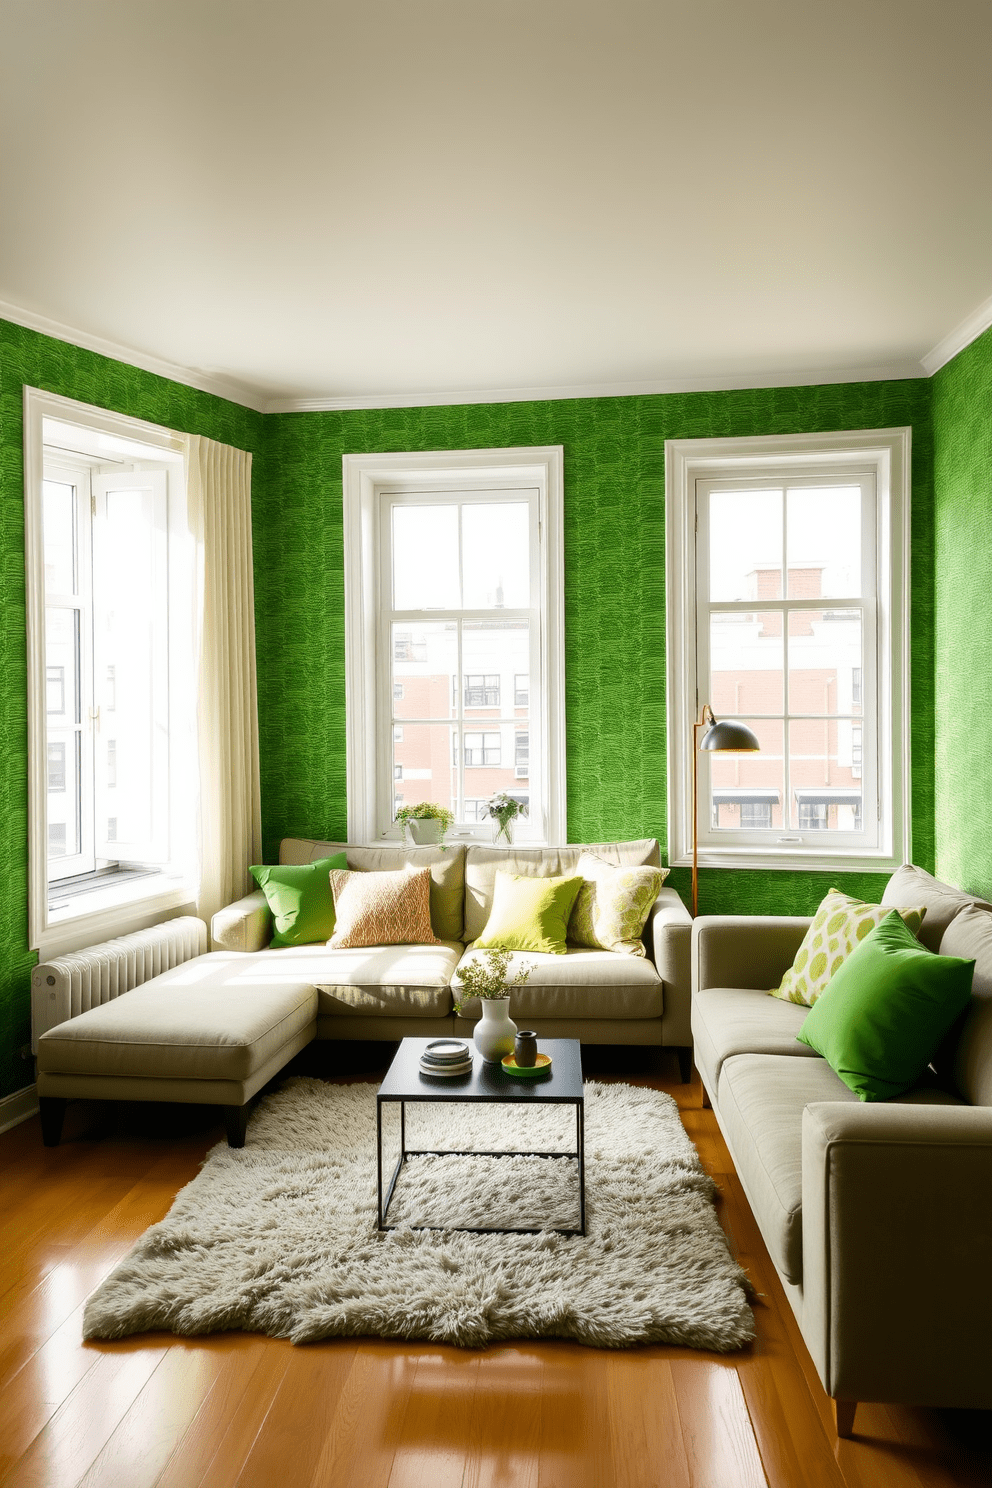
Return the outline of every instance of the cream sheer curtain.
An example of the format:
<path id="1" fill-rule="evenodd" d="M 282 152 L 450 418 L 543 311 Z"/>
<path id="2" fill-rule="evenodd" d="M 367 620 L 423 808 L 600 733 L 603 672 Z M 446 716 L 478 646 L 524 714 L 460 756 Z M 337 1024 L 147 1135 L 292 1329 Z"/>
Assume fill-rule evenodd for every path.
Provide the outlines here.
<path id="1" fill-rule="evenodd" d="M 247 893 L 251 885 L 248 865 L 261 861 L 261 820 L 251 521 L 251 454 L 198 436 L 187 440 L 187 498 L 189 525 L 197 547 L 198 690 L 197 707 L 200 884 L 196 912 L 209 923 L 214 912 Z"/>

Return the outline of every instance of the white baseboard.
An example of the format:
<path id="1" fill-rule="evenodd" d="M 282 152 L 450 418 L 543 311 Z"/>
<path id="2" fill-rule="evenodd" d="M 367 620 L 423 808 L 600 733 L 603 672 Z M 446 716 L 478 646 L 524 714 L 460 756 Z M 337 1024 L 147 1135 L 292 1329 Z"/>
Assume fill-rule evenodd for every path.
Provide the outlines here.
<path id="1" fill-rule="evenodd" d="M 29 1119 L 39 1111 L 38 1100 L 35 1084 L 31 1084 L 0 1099 L 0 1134 Z"/>

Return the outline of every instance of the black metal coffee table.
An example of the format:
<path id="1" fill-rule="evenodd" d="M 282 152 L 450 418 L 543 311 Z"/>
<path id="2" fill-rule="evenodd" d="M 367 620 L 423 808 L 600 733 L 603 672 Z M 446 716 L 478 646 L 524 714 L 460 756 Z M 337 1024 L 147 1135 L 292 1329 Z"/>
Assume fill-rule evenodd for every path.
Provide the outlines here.
<path id="1" fill-rule="evenodd" d="M 380 1231 L 399 1228 L 386 1223 L 389 1206 L 403 1163 L 411 1156 L 535 1156 L 577 1159 L 579 1184 L 579 1226 L 574 1229 L 555 1229 L 555 1234 L 574 1235 L 586 1234 L 584 1150 L 584 1102 L 580 1042 L 572 1039 L 540 1039 L 539 1050 L 552 1056 L 552 1069 L 547 1075 L 526 1079 L 507 1075 L 499 1065 L 488 1064 L 474 1050 L 470 1035 L 466 1040 L 473 1055 L 473 1070 L 454 1078 L 423 1076 L 418 1065 L 429 1038 L 404 1038 L 377 1093 L 378 1227 Z M 408 1102 L 532 1105 L 573 1105 L 576 1113 L 576 1148 L 574 1152 L 534 1152 L 434 1151 L 412 1150 L 406 1148 L 405 1107 Z M 382 1116 L 385 1103 L 400 1104 L 400 1155 L 383 1197 L 383 1161 Z M 461 1227 L 472 1233 L 541 1233 L 533 1228 Z M 439 1226 L 410 1226 L 414 1229 L 443 1228 Z"/>

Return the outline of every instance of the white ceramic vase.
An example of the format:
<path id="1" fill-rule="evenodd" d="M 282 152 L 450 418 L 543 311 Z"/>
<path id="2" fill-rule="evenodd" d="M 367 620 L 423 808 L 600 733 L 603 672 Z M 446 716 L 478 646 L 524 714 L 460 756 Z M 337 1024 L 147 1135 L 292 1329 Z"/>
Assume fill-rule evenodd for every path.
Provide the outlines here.
<path id="1" fill-rule="evenodd" d="M 482 1016 L 476 1024 L 473 1034 L 473 1043 L 485 1062 L 498 1064 L 505 1055 L 513 1053 L 517 1028 L 508 1013 L 510 999 L 509 995 L 499 999 L 481 998 Z"/>

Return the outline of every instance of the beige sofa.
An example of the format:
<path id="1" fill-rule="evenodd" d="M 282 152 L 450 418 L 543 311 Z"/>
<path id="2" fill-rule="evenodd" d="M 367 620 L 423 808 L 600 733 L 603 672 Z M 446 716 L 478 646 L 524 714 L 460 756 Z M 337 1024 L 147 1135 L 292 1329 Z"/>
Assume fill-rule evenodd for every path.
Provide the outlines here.
<path id="1" fill-rule="evenodd" d="M 255 967 L 283 966 L 294 979 L 309 979 L 317 989 L 317 1038 L 392 1040 L 411 1033 L 425 1036 L 463 1030 L 479 1016 L 477 1004 L 459 1015 L 453 1012 L 452 979 L 488 920 L 496 871 L 549 876 L 573 873 L 586 850 L 619 866 L 658 865 L 658 843 L 653 839 L 585 846 L 503 849 L 485 846 L 409 847 L 395 842 L 366 848 L 308 839 L 284 839 L 280 847 L 280 863 L 303 864 L 343 851 L 356 871 L 389 871 L 413 865 L 431 868 L 431 923 L 443 946 L 393 946 L 356 950 L 331 950 L 322 945 L 270 950 L 272 923 L 262 892 L 256 892 L 215 915 L 210 930 L 215 947 L 256 956 Z M 686 1079 L 690 1072 L 689 975 L 690 916 L 675 891 L 662 887 L 645 929 L 646 958 L 569 947 L 566 956 L 530 953 L 511 958 L 511 973 L 520 960 L 533 967 L 528 981 L 512 993 L 511 1015 L 546 1037 L 573 1037 L 585 1042 L 663 1045 L 680 1048 Z"/>
<path id="2" fill-rule="evenodd" d="M 935 952 L 976 959 L 973 1003 L 916 1089 L 893 1101 L 862 1104 L 818 1055 L 795 1038 L 809 1010 L 767 996 L 788 968 L 811 921 L 795 917 L 700 917 L 692 932 L 692 1027 L 696 1065 L 759 1226 L 827 1393 L 833 1398 L 839 1435 L 851 1434 L 857 1401 L 992 1408 L 992 1373 L 988 1366 L 988 1339 L 992 1334 L 992 951 L 992 907 L 908 865 L 893 876 L 881 900 L 887 905 L 928 905 L 919 939 Z"/>
<path id="3" fill-rule="evenodd" d="M 502 850 L 457 844 L 444 848 L 408 848 L 397 843 L 361 848 L 313 840 L 285 839 L 279 861 L 301 865 L 346 850 L 350 866 L 364 871 L 393 870 L 412 864 L 431 868 L 431 923 L 442 944 L 331 950 L 324 945 L 271 949 L 272 920 L 262 892 L 253 893 L 215 915 L 211 926 L 214 949 L 39 1034 L 37 1083 L 45 1142 L 58 1144 L 66 1100 L 80 1098 L 214 1103 L 224 1107 L 230 1144 L 243 1144 L 248 1102 L 311 1039 L 380 1040 L 470 1032 L 478 1008 L 453 1011 L 452 979 L 488 919 L 496 870 L 547 876 L 573 872 L 585 847 Z M 684 1080 L 690 1078 L 689 974 L 690 916 L 673 890 L 662 888 L 644 931 L 648 955 L 643 958 L 571 947 L 565 956 L 527 954 L 533 973 L 512 995 L 511 1015 L 546 1037 L 572 1037 L 587 1042 L 675 1046 Z M 658 843 L 651 840 L 595 845 L 594 852 L 607 861 L 626 866 L 658 863 Z"/>

